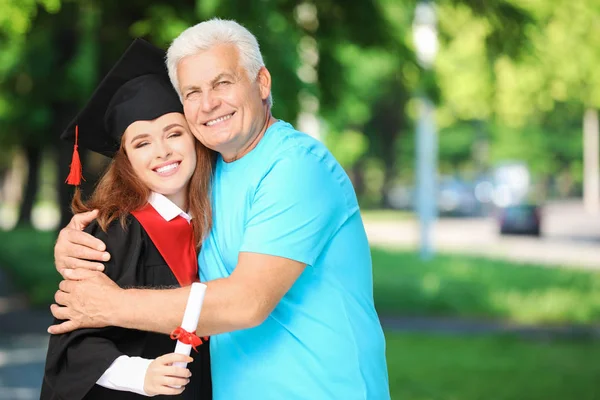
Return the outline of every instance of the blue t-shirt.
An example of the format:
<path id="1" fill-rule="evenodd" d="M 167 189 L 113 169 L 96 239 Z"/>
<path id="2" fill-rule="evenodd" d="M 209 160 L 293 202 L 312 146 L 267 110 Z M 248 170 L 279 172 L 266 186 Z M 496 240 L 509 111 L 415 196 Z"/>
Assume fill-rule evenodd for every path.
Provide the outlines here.
<path id="1" fill-rule="evenodd" d="M 211 234 L 204 243 L 199 258 L 201 279 L 205 281 L 228 277 L 236 266 L 239 252 L 251 252 L 284 257 L 308 264 L 303 273 L 265 321 L 258 327 L 211 336 L 211 360 L 214 400 L 259 399 L 263 400 L 326 399 L 390 399 L 385 353 L 385 339 L 373 304 L 371 256 L 354 190 L 346 173 L 323 144 L 281 120 L 271 125 L 255 148 L 241 159 L 227 164 L 220 157 L 216 165 L 213 193 L 214 218 Z"/>

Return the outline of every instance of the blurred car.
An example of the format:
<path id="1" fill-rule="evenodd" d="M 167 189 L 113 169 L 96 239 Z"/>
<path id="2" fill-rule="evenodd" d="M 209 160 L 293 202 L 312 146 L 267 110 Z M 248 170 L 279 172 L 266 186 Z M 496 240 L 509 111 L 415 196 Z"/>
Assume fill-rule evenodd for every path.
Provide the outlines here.
<path id="1" fill-rule="evenodd" d="M 480 205 L 475 195 L 473 185 L 463 180 L 452 177 L 446 177 L 441 179 L 438 185 L 437 207 L 439 215 L 444 216 L 472 217 L 480 214 Z"/>
<path id="2" fill-rule="evenodd" d="M 443 176 L 438 179 L 436 190 L 437 191 L 436 200 L 436 211 L 439 216 L 466 217 L 476 217 L 484 214 L 484 209 L 482 203 L 476 194 L 476 187 L 479 182 L 471 182 L 458 178 L 450 176 Z M 394 185 L 387 193 L 387 201 L 394 209 L 411 210 L 416 210 L 417 195 L 415 187 L 404 185 Z"/>
<path id="3" fill-rule="evenodd" d="M 500 234 L 523 234 L 527 235 L 540 236 L 542 219 L 541 206 L 534 204 L 516 204 L 498 208 L 498 219 Z"/>

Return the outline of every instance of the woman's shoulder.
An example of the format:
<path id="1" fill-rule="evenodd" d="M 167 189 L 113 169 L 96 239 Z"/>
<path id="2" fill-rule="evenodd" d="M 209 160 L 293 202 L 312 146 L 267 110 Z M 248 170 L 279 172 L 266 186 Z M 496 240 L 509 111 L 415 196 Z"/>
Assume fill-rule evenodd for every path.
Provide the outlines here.
<path id="1" fill-rule="evenodd" d="M 141 235 L 143 231 L 140 224 L 134 216 L 128 213 L 122 220 L 120 217 L 114 219 L 107 225 L 105 231 L 101 226 L 97 219 L 91 222 L 84 230 L 86 232 L 96 237 L 102 238 L 103 237 L 119 237 L 135 235 Z"/>

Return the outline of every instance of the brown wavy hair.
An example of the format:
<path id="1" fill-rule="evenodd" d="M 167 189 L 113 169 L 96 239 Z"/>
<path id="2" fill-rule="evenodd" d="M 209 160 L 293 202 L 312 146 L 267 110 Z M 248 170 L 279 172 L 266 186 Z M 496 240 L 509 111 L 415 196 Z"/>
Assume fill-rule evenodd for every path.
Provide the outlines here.
<path id="1" fill-rule="evenodd" d="M 94 191 L 88 200 L 84 202 L 81 197 L 80 187 L 76 187 L 71 206 L 73 213 L 79 213 L 99 209 L 97 220 L 102 230 L 106 232 L 109 225 L 118 218 L 122 226 L 126 230 L 127 216 L 133 211 L 140 209 L 146 205 L 151 191 L 135 174 L 122 143 L 120 148 L 97 184 Z M 192 223 L 197 250 L 199 248 L 210 230 L 212 221 L 211 194 L 211 185 L 216 154 L 194 139 L 197 159 L 196 167 L 188 184 L 188 193 L 187 200 L 188 212 L 193 216 Z"/>

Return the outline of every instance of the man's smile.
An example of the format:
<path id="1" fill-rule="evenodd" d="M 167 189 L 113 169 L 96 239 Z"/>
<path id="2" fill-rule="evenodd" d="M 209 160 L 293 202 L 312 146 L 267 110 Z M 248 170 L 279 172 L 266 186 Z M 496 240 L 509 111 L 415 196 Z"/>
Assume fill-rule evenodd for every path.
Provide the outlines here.
<path id="1" fill-rule="evenodd" d="M 210 127 L 225 121 L 231 118 L 235 113 L 234 111 L 233 113 L 225 115 L 209 121 L 204 124 L 209 127 Z"/>

